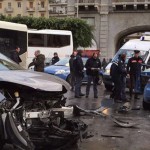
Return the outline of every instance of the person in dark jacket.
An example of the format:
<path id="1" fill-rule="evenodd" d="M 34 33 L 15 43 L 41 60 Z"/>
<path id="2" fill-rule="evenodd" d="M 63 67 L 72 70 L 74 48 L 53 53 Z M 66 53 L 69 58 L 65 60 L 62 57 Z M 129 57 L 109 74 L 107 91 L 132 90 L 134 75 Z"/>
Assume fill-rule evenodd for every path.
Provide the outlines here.
<path id="1" fill-rule="evenodd" d="M 43 72 L 44 72 L 44 65 L 45 57 L 42 53 L 41 55 L 39 50 L 37 50 L 36 52 L 35 50 L 34 56 L 35 54 L 35 58 L 33 60 L 34 67 L 34 71 Z"/>
<path id="2" fill-rule="evenodd" d="M 93 88 L 94 94 L 94 98 L 98 98 L 97 86 L 99 78 L 99 71 L 101 68 L 101 63 L 99 57 L 98 59 L 98 55 L 97 53 L 93 53 L 93 56 L 87 60 L 86 65 L 85 63 L 86 73 L 88 76 L 88 82 L 86 88 L 86 98 L 88 98 L 91 84 L 92 80 L 93 82 Z"/>
<path id="3" fill-rule="evenodd" d="M 59 58 L 57 53 L 55 51 L 54 56 L 52 59 L 52 65 L 59 61 Z"/>
<path id="4" fill-rule="evenodd" d="M 21 49 L 17 46 L 15 50 L 13 52 L 12 50 L 11 56 L 10 56 L 12 60 L 18 64 L 21 62 L 22 62 L 22 61 L 19 55 L 20 50 Z"/>
<path id="5" fill-rule="evenodd" d="M 77 51 L 74 51 L 70 57 L 69 62 L 70 71 L 71 81 L 70 80 L 71 87 L 71 91 L 75 90 L 74 89 L 75 82 L 75 78 L 74 69 L 73 62 L 77 54 Z"/>
<path id="6" fill-rule="evenodd" d="M 119 54 L 118 60 L 117 60 L 113 62 L 112 63 L 110 71 L 110 75 L 113 83 L 114 83 L 114 88 L 112 92 L 111 98 L 114 98 L 115 103 L 116 102 L 120 102 L 128 100 L 126 98 L 125 90 L 126 84 L 126 76 L 127 74 L 125 64 L 126 54 L 121 54 L 120 56 Z"/>
<path id="7" fill-rule="evenodd" d="M 140 52 L 139 50 L 134 50 L 134 56 L 129 59 L 127 66 L 127 73 L 129 74 L 130 78 L 130 96 L 132 99 L 133 91 L 134 88 L 134 94 L 135 92 L 134 98 L 137 99 L 138 99 L 138 93 L 141 92 L 141 85 L 140 81 L 141 69 L 145 70 L 144 69 L 146 68 L 143 67 L 142 69 L 142 64 L 144 63 L 143 59 L 139 56 Z"/>
<path id="8" fill-rule="evenodd" d="M 75 98 L 82 98 L 80 97 L 85 95 L 81 92 L 81 90 L 82 80 L 84 76 L 84 65 L 82 59 L 82 51 L 78 51 L 77 55 L 74 60 L 73 63 L 74 72 L 75 78 Z"/>
<path id="9" fill-rule="evenodd" d="M 103 58 L 102 64 L 101 64 L 104 71 L 107 65 L 107 62 L 105 58 Z"/>

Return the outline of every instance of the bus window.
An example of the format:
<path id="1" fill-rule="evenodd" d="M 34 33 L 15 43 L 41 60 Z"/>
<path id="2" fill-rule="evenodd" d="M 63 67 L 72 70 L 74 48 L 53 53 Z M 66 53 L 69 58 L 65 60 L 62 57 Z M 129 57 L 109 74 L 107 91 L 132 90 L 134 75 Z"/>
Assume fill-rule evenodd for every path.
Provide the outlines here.
<path id="1" fill-rule="evenodd" d="M 27 50 L 27 33 L 25 32 L 12 30 L 4 29 L 0 29 L 0 52 L 7 56 L 8 57 L 10 57 L 11 51 L 15 50 L 15 47 L 18 46 L 19 46 L 21 51 L 20 50 L 20 54 L 24 54 Z"/>
<path id="2" fill-rule="evenodd" d="M 50 35 L 46 35 L 48 36 L 47 39 L 47 46 L 50 47 L 62 47 L 70 45 L 70 35 L 60 35 L 48 34 Z"/>
<path id="3" fill-rule="evenodd" d="M 44 35 L 40 34 L 29 33 L 28 36 L 28 45 L 32 47 L 44 47 Z"/>

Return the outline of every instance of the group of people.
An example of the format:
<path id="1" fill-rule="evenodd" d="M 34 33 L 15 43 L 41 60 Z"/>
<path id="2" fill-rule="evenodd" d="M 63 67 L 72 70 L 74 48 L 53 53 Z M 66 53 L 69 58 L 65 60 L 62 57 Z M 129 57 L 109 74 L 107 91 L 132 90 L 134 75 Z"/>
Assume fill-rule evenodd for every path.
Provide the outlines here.
<path id="1" fill-rule="evenodd" d="M 107 64 L 107 63 L 105 59 L 103 59 L 102 64 L 97 53 L 93 53 L 92 57 L 87 59 L 85 65 L 83 64 L 82 55 L 82 51 L 74 51 L 70 57 L 69 63 L 70 67 L 71 83 L 71 91 L 75 90 L 75 98 L 80 98 L 83 96 L 89 97 L 89 94 L 92 81 L 93 83 L 94 98 L 98 98 L 98 93 L 97 86 L 99 78 L 99 70 L 101 69 L 102 65 L 104 69 Z M 128 60 L 127 67 L 125 64 L 126 58 L 126 54 L 124 53 L 120 54 L 117 60 L 113 61 L 112 65 L 111 66 L 110 73 L 113 84 L 114 82 L 114 87 L 111 95 L 109 96 L 112 98 L 117 102 L 127 101 L 129 100 L 126 96 L 126 91 L 125 93 L 126 85 L 126 81 L 127 75 L 130 79 L 130 98 L 132 98 L 133 94 L 133 88 L 135 93 L 134 98 L 138 100 L 138 93 L 139 93 L 141 89 L 140 82 L 140 76 L 141 72 L 142 65 L 144 63 L 142 58 L 139 56 L 140 52 L 141 51 L 135 50 L 134 52 L 134 56 Z M 40 72 L 44 72 L 44 68 L 45 56 L 39 52 L 41 51 L 36 49 L 35 54 L 34 52 L 35 57 L 32 62 L 29 66 L 34 65 L 34 70 Z M 22 60 L 19 56 L 20 48 L 17 46 L 15 50 L 11 55 L 11 59 L 17 63 L 19 64 Z M 84 95 L 81 91 L 82 80 L 84 77 L 84 67 L 86 68 L 86 72 L 88 80 L 86 87 L 86 90 Z M 54 56 L 52 59 L 52 64 L 54 64 L 59 61 L 58 53 L 54 52 Z"/>
<path id="2" fill-rule="evenodd" d="M 34 67 L 34 71 L 43 72 L 44 72 L 45 62 L 45 55 L 41 54 L 40 51 L 41 50 L 36 50 L 34 54 L 35 56 L 33 60 L 29 65 L 28 68 L 33 65 Z M 55 51 L 54 53 L 54 57 L 52 59 L 51 63 L 52 65 L 59 61 L 59 58 L 57 53 Z"/>
<path id="3" fill-rule="evenodd" d="M 74 51 L 72 55 L 70 57 L 69 64 L 70 66 L 71 82 L 72 91 L 75 90 L 75 98 L 81 98 L 82 96 L 86 96 L 86 98 L 88 98 L 91 84 L 92 81 L 93 83 L 94 98 L 98 98 L 98 93 L 97 86 L 99 78 L 99 71 L 101 68 L 101 62 L 99 58 L 97 53 L 93 53 L 92 57 L 87 60 L 85 65 L 83 64 L 82 55 L 82 51 Z M 86 69 L 86 73 L 88 77 L 88 80 L 86 88 L 86 94 L 83 94 L 81 91 L 82 80 L 84 77 L 84 66 Z"/>
<path id="4" fill-rule="evenodd" d="M 137 99 L 138 99 L 138 94 L 139 94 L 141 90 L 140 79 L 141 69 L 145 69 L 144 68 L 142 64 L 144 63 L 143 59 L 138 55 L 140 55 L 140 51 L 138 50 L 134 50 L 134 56 L 129 59 L 126 67 L 125 63 L 126 59 L 126 54 L 124 53 L 120 54 L 118 59 L 112 63 L 111 67 L 110 72 L 111 77 L 114 84 L 114 88 L 110 97 L 114 99 L 115 103 L 116 102 L 130 101 L 132 99 L 133 95 L 133 88 L 134 90 L 134 98 Z M 130 80 L 129 85 L 130 94 L 130 98 L 129 100 L 126 96 L 126 90 L 125 92 L 126 84 L 126 79 L 128 76 Z"/>
<path id="5" fill-rule="evenodd" d="M 34 52 L 34 56 L 35 56 L 32 61 L 29 65 L 28 68 L 31 66 L 34 66 L 34 71 L 43 72 L 44 72 L 45 60 L 45 55 L 41 54 L 40 51 L 41 50 L 37 50 Z M 22 60 L 21 60 L 19 52 L 20 52 L 20 47 L 16 46 L 15 50 L 11 52 L 10 57 L 12 60 L 18 64 L 22 62 Z M 52 59 L 51 63 L 52 65 L 59 61 L 59 58 L 57 53 L 55 51 L 54 53 L 54 57 Z"/>

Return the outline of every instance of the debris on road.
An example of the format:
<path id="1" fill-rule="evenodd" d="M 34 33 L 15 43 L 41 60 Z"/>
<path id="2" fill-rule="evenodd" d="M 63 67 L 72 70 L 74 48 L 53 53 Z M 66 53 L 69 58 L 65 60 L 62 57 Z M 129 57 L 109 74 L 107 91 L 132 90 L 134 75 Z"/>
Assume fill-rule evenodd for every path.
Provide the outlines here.
<path id="1" fill-rule="evenodd" d="M 110 137 L 121 138 L 125 138 L 123 136 L 117 135 L 103 135 L 103 134 L 100 136 L 105 137 Z"/>
<path id="2" fill-rule="evenodd" d="M 131 128 L 136 126 L 138 124 L 132 121 L 128 122 L 130 121 L 124 121 L 117 119 L 112 116 L 111 117 L 111 118 L 113 121 L 115 123 L 119 126 L 127 128 Z"/>

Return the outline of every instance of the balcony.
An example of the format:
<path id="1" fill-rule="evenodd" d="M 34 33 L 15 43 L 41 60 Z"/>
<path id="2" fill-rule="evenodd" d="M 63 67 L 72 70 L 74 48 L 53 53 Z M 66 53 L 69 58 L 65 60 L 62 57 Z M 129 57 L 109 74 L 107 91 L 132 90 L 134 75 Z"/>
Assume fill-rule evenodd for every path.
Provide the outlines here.
<path id="1" fill-rule="evenodd" d="M 10 13 L 14 11 L 14 9 L 10 7 L 6 7 L 5 10 L 6 12 Z"/>
<path id="2" fill-rule="evenodd" d="M 98 11 L 99 9 L 99 1 L 97 0 L 76 0 L 75 7 L 77 8 L 78 6 L 78 10 L 81 11 Z"/>
<path id="3" fill-rule="evenodd" d="M 150 8 L 150 0 L 112 0 L 112 4 L 113 10 L 131 10 L 129 11 L 134 10 L 149 10 Z"/>
<path id="4" fill-rule="evenodd" d="M 38 7 L 38 11 L 41 12 L 45 12 L 46 11 L 46 7 Z"/>
<path id="5" fill-rule="evenodd" d="M 27 7 L 26 10 L 28 12 L 34 12 L 35 11 L 35 7 Z"/>
<path id="6" fill-rule="evenodd" d="M 59 0 L 49 0 L 49 5 L 52 6 L 65 5 L 67 5 L 68 1 L 67 0 L 63 1 Z"/>
<path id="7" fill-rule="evenodd" d="M 52 16 L 66 16 L 67 14 L 67 13 L 60 10 L 49 10 L 49 15 Z"/>

